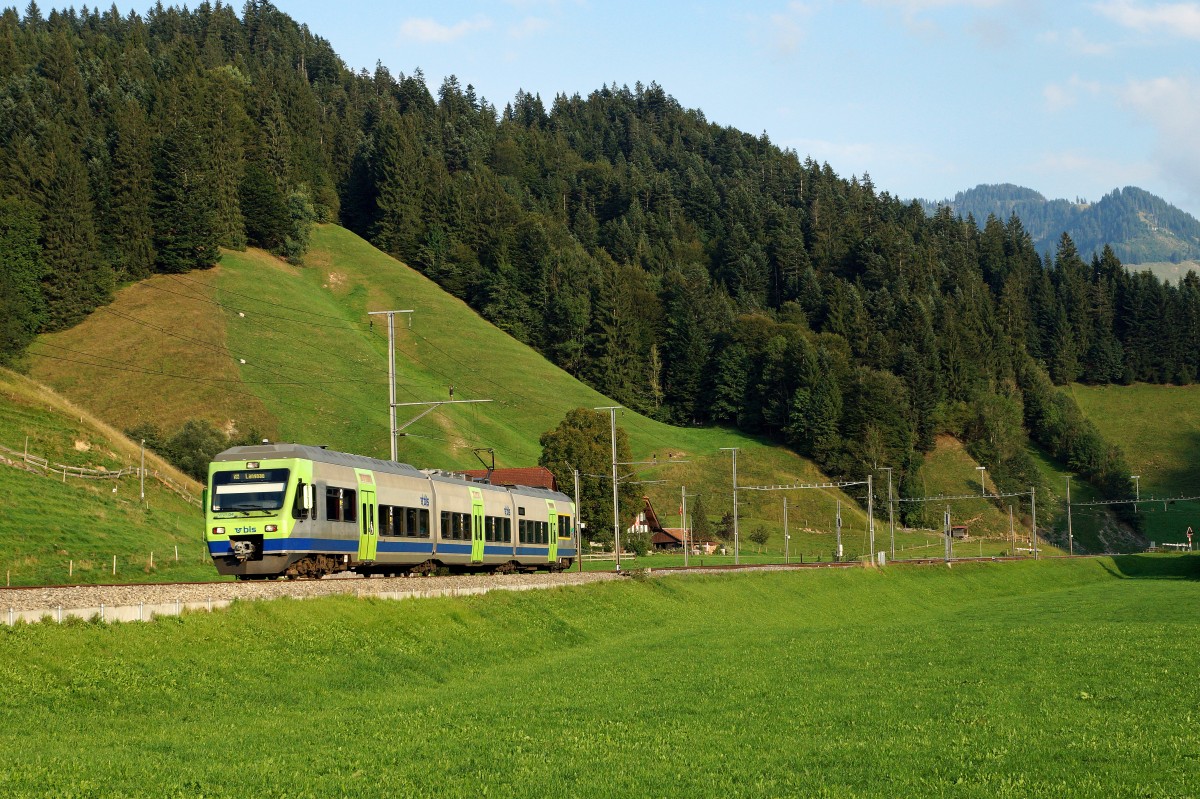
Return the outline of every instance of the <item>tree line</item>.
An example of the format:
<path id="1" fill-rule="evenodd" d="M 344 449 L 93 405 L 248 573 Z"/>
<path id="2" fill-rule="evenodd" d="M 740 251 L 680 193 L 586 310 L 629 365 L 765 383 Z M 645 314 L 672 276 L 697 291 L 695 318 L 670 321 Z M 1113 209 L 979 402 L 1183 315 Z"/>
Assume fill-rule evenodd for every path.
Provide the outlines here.
<path id="1" fill-rule="evenodd" d="M 6 254 L 0 289 L 5 353 L 17 353 L 38 331 L 66 328 L 109 299 L 115 286 L 153 274 L 212 266 L 223 247 L 262 246 L 295 260 L 303 255 L 310 220 L 338 221 L 429 276 L 500 327 L 625 406 L 675 424 L 724 424 L 785 441 L 837 476 L 893 465 L 907 492 L 940 431 L 959 434 L 1003 488 L 1038 482 L 1025 445 L 1028 437 L 1115 492 L 1129 470 L 1053 384 L 1068 382 L 1193 382 L 1200 373 L 1200 282 L 1193 274 L 1177 285 L 1126 271 L 1110 249 L 1083 256 L 1065 235 L 1052 257 L 1040 256 L 1017 215 L 977 225 L 944 209 L 933 216 L 876 188 L 868 176 L 846 178 L 761 136 L 710 123 L 701 111 L 684 108 L 655 83 L 543 99 L 522 91 L 500 109 L 451 75 L 432 93 L 419 69 L 410 74 L 348 69 L 328 43 L 263 0 L 248 0 L 239 16 L 228 4 L 203 2 L 192 9 L 155 6 L 144 15 L 94 9 L 0 13 L 0 235 Z"/>

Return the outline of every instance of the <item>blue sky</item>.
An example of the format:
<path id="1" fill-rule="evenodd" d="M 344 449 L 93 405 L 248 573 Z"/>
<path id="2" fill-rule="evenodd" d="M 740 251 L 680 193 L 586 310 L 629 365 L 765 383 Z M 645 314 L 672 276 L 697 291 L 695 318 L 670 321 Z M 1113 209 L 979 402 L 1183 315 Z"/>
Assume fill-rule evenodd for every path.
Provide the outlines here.
<path id="1" fill-rule="evenodd" d="M 1047 196 L 1096 200 L 1117 186 L 1138 185 L 1200 217 L 1200 2 L 983 0 L 807 0 L 749 3 L 570 0 L 417 3 L 371 0 L 277 0 L 278 7 L 328 40 L 351 68 L 373 68 L 378 59 L 395 74 L 422 69 L 433 92 L 450 73 L 501 108 L 522 88 L 548 102 L 558 93 L 585 95 L 603 85 L 656 81 L 685 107 L 702 109 L 709 121 L 768 136 L 774 143 L 828 163 L 842 176 L 869 172 L 877 188 L 899 196 L 939 199 L 981 183 L 1012 182 L 1036 189 Z"/>

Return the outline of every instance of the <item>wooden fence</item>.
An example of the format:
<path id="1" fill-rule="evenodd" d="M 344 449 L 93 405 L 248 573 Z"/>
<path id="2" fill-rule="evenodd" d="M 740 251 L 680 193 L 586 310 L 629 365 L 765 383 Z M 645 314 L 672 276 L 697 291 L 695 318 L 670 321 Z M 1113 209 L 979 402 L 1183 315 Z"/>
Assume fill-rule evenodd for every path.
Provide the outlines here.
<path id="1" fill-rule="evenodd" d="M 94 469 L 51 462 L 47 458 L 24 451 L 18 451 L 0 444 L 0 462 L 48 477 L 61 475 L 64 483 L 68 478 L 94 480 L 118 480 L 125 477 L 141 477 L 141 468 L 133 466 L 125 467 L 119 470 Z M 184 487 L 155 470 L 145 469 L 145 476 L 155 480 L 191 504 L 199 506 L 201 500 Z"/>

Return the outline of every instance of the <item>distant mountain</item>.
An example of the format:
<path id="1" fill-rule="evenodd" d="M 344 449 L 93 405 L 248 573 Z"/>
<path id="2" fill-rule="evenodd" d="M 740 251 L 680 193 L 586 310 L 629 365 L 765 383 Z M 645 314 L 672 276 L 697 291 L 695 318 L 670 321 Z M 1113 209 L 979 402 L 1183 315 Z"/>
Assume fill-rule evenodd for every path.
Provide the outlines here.
<path id="1" fill-rule="evenodd" d="M 982 228 L 991 213 L 1004 222 L 1015 212 L 1031 236 L 1039 252 L 1054 251 L 1063 232 L 1070 235 L 1080 253 L 1087 255 L 1099 251 L 1109 243 L 1121 261 L 1128 264 L 1173 263 L 1200 259 L 1200 221 L 1155 195 L 1135 187 L 1116 189 L 1094 203 L 1061 199 L 1049 200 L 1035 190 L 1010 184 L 982 184 L 939 203 L 920 200 L 928 214 L 947 204 L 957 214 L 965 218 L 969 213 Z"/>

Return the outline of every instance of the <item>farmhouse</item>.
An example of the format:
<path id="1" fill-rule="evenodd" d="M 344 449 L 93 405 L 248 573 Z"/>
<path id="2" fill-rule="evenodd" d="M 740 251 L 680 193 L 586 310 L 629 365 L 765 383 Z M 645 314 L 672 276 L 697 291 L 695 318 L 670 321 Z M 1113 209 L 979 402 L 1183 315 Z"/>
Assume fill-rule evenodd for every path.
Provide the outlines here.
<path id="1" fill-rule="evenodd" d="M 686 541 L 691 538 L 691 531 L 687 528 L 667 528 L 662 525 L 648 497 L 643 497 L 644 506 L 634 519 L 627 531 L 631 533 L 651 534 L 651 543 L 655 550 L 665 551 L 682 550 Z M 699 541 L 690 541 L 694 553 L 710 554 L 718 548 L 719 544 L 713 541 Z"/>

